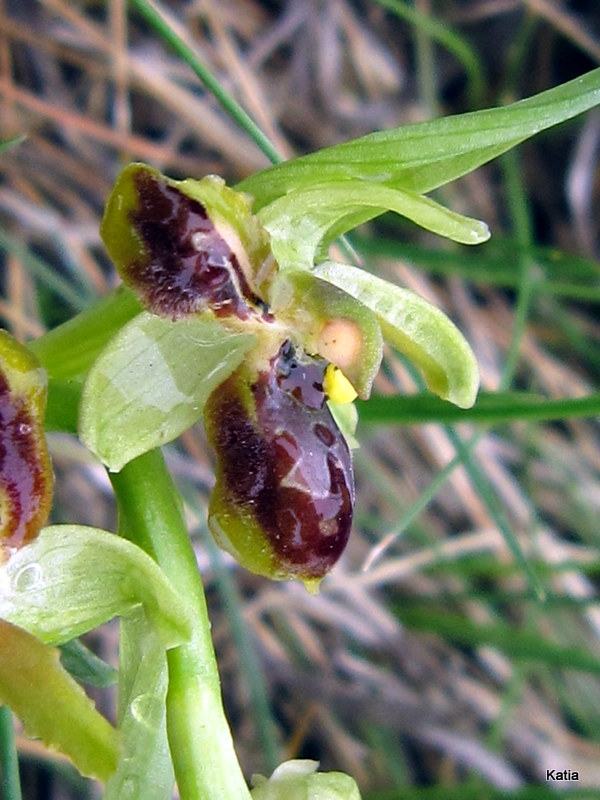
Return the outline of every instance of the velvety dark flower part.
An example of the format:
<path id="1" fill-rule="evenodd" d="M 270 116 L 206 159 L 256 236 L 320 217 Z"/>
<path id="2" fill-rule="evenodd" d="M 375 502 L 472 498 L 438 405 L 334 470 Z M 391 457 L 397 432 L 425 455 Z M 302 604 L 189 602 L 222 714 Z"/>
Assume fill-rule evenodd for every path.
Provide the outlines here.
<path id="1" fill-rule="evenodd" d="M 20 547 L 35 537 L 46 520 L 48 508 L 48 498 L 51 482 L 45 449 L 41 450 L 41 433 L 38 422 L 33 418 L 25 399 L 14 394 L 5 375 L 0 371 L 0 538 L 2 546 L 10 548 Z"/>
<path id="2" fill-rule="evenodd" d="M 218 317 L 235 315 L 242 320 L 267 308 L 262 300 L 252 292 L 237 257 L 223 237 L 219 233 L 203 205 L 147 171 L 140 170 L 133 176 L 138 201 L 136 209 L 129 211 L 129 219 L 142 245 L 138 257 L 128 265 L 124 279 L 141 297 L 143 304 L 154 313 L 176 319 L 209 309 Z"/>
<path id="3" fill-rule="evenodd" d="M 213 393 L 207 405 L 205 417 L 209 438 L 217 454 L 217 484 L 209 522 L 218 539 L 225 521 L 229 528 L 225 533 L 236 551 L 236 526 L 251 521 L 253 529 L 259 529 L 264 540 L 255 543 L 257 553 L 265 549 L 273 563 L 259 571 L 277 577 L 320 578 L 332 567 L 343 551 L 351 529 L 354 498 L 352 466 L 349 449 L 328 408 L 322 380 L 328 362 L 306 356 L 299 357 L 287 341 L 272 360 L 269 369 L 259 372 L 255 380 L 249 380 L 247 367 L 239 369 Z"/>

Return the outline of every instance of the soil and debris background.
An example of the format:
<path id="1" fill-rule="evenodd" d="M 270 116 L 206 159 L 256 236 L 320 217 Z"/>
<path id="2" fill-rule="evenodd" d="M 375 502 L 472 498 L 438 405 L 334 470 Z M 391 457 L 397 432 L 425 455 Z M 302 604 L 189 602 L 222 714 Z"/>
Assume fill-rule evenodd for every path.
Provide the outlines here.
<path id="1" fill-rule="evenodd" d="M 323 768 L 352 773 L 367 798 L 447 796 L 461 787 L 504 790 L 547 784 L 546 769 L 578 771 L 578 787 L 600 787 L 600 610 L 596 604 L 600 561 L 600 433 L 596 419 L 566 420 L 550 424 L 517 423 L 485 429 L 461 426 L 461 441 L 483 432 L 472 456 L 486 491 L 461 464 L 451 471 L 420 513 L 408 513 L 456 453 L 456 441 L 444 426 L 360 426 L 356 470 L 358 492 L 356 522 L 348 552 L 315 598 L 298 585 L 270 583 L 244 572 L 211 549 L 205 522 L 214 462 L 198 425 L 167 450 L 168 463 L 184 493 L 188 518 L 209 600 L 226 704 L 245 774 L 271 771 L 273 758 L 317 758 Z M 219 173 L 231 184 L 267 165 L 266 157 L 125 0 L 0 0 L 0 139 L 26 134 L 25 141 L 0 159 L 0 323 L 25 342 L 70 317 L 119 282 L 98 236 L 102 207 L 120 168 L 131 160 L 145 161 L 176 178 Z M 594 0 L 415 0 L 412 4 L 361 0 L 192 0 L 161 5 L 172 23 L 227 90 L 244 106 L 286 159 L 375 130 L 449 114 L 504 104 L 572 79 L 600 64 L 600 5 Z M 442 200 L 456 210 L 488 221 L 494 237 L 474 255 L 388 215 L 358 232 L 357 251 L 369 268 L 417 291 L 443 308 L 463 331 L 479 358 L 484 391 L 497 391 L 515 323 L 519 263 L 525 255 L 536 270 L 513 388 L 556 398 L 588 395 L 599 382 L 600 114 L 597 110 L 550 131 L 445 189 Z M 115 511 L 109 484 L 101 467 L 71 436 L 50 436 L 57 481 L 54 522 L 76 522 L 115 529 Z M 75 800 L 99 796 L 98 787 L 75 777 L 69 765 L 19 735 L 26 799 Z M 516 566 L 492 511 L 498 506 L 548 588 L 546 603 L 534 598 L 527 576 Z M 410 370 L 389 350 L 375 390 L 381 394 L 415 392 Z M 116 664 L 119 628 L 115 622 L 85 640 L 104 659 Z M 93 695 L 106 715 L 115 717 L 114 693 L 95 691 Z M 570 280 L 570 261 L 591 276 L 582 288 Z M 549 268 L 562 269 L 561 280 L 548 281 Z M 533 248 L 523 250 L 524 220 Z"/>

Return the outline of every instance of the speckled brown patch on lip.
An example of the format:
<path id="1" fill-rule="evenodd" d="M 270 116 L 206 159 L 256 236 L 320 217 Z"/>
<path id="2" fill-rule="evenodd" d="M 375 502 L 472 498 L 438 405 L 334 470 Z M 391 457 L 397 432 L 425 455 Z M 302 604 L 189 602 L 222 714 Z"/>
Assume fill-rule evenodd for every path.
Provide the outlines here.
<path id="1" fill-rule="evenodd" d="M 266 315 L 266 304 L 252 290 L 235 254 L 216 228 L 203 205 L 157 177 L 143 170 L 133 176 L 139 203 L 137 208 L 129 212 L 130 222 L 135 229 L 141 245 L 139 257 L 127 267 L 126 282 L 141 294 L 144 305 L 154 313 L 176 319 L 209 309 L 218 317 L 235 316 L 244 320 L 253 315 Z"/>
<path id="2" fill-rule="evenodd" d="M 262 371 L 250 388 L 253 406 L 251 414 L 242 398 L 241 385 L 244 372 L 235 373 L 214 392 L 207 407 L 207 429 L 219 461 L 218 475 L 226 502 L 244 511 L 256 521 L 267 542 L 278 570 L 303 578 L 320 578 L 334 565 L 346 545 L 352 522 L 354 495 L 351 456 L 347 445 L 328 409 L 322 383 L 326 362 L 319 359 L 297 360 L 289 343 L 285 343 L 272 361 L 269 371 Z"/>
<path id="3" fill-rule="evenodd" d="M 28 409 L 26 399 L 12 393 L 8 378 L 0 370 L 0 539 L 4 548 L 18 548 L 34 538 L 47 519 L 51 489 L 51 474 L 41 428 Z"/>

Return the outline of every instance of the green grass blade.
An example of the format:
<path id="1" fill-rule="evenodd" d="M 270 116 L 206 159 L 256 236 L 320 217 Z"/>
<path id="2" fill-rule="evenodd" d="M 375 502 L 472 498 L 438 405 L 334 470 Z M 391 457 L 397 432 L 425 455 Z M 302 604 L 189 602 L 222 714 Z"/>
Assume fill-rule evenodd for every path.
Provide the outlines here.
<path id="1" fill-rule="evenodd" d="M 26 139 L 26 135 L 21 135 L 0 141 L 0 154 L 1 154 L 14 147 L 22 143 Z"/>
<path id="2" fill-rule="evenodd" d="M 591 417 L 600 415 L 600 391 L 580 398 L 550 399 L 531 393 L 507 391 L 495 393 L 480 393 L 474 406 L 469 409 L 462 409 L 428 393 L 420 393 L 408 396 L 372 396 L 368 402 L 360 405 L 360 421 L 369 424 L 422 424 L 430 422 L 453 423 L 469 422 L 494 425 L 522 420 L 541 422 L 571 418 Z"/>
<path id="3" fill-rule="evenodd" d="M 387 9 L 393 14 L 411 24 L 425 35 L 445 48 L 448 52 L 452 53 L 461 64 L 465 72 L 467 79 L 469 102 L 472 107 L 478 106 L 484 95 L 485 88 L 483 68 L 481 61 L 476 53 L 463 37 L 447 27 L 447 23 L 440 22 L 432 17 L 422 13 L 406 3 L 395 0 L 374 0 L 377 4 Z"/>
<path id="4" fill-rule="evenodd" d="M 434 609 L 415 607 L 403 603 L 397 610 L 398 616 L 405 625 L 416 630 L 432 632 L 456 644 L 479 647 L 484 645 L 496 647 L 513 659 L 541 662 L 545 665 L 582 671 L 600 675 L 600 660 L 590 653 L 587 649 L 561 645 L 547 640 L 534 631 L 518 630 L 514 626 L 499 620 L 482 624 L 478 624 L 461 615 Z"/>
<path id="5" fill-rule="evenodd" d="M 191 69 L 227 112 L 257 145 L 270 161 L 277 163 L 281 161 L 281 157 L 275 148 L 258 126 L 248 114 L 222 86 L 192 50 L 160 14 L 154 5 L 144 0 L 130 0 L 132 4 L 158 34 Z"/>

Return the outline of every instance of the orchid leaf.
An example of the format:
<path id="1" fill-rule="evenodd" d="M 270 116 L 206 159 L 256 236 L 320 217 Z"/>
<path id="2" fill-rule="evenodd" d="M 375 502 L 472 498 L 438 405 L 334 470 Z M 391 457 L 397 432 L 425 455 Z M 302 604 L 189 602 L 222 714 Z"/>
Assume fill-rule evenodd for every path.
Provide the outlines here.
<path id="1" fill-rule="evenodd" d="M 415 192 L 357 179 L 347 179 L 318 184 L 292 191 L 272 202 L 260 212 L 259 217 L 271 236 L 272 250 L 281 268 L 310 269 L 317 255 L 330 242 L 357 224 L 356 215 L 361 215 L 359 221 L 392 210 L 430 231 L 465 244 L 477 244 L 489 239 L 489 229 L 485 223 L 462 216 Z"/>
<path id="2" fill-rule="evenodd" d="M 255 196 L 255 210 L 259 210 L 291 191 L 310 189 L 316 181 L 322 184 L 356 179 L 420 194 L 428 192 L 466 174 L 537 133 L 573 117 L 600 104 L 600 69 L 596 69 L 562 85 L 507 106 L 446 117 L 370 134 L 364 137 L 322 149 L 314 153 L 276 165 L 246 178 L 236 187 Z"/>
<path id="3" fill-rule="evenodd" d="M 357 268 L 334 262 L 324 262 L 315 269 L 315 274 L 339 287 L 355 297 L 377 314 L 384 338 L 393 346 L 408 357 L 422 372 L 429 389 L 445 399 L 464 409 L 474 404 L 479 383 L 479 375 L 476 361 L 471 349 L 460 332 L 443 312 L 412 291 L 395 285 Z"/>
<path id="4" fill-rule="evenodd" d="M 255 342 L 252 334 L 231 332 L 212 317 L 173 321 L 144 312 L 128 323 L 108 345 L 90 370 L 83 392 L 80 419 L 80 437 L 92 452 L 112 471 L 118 471 L 136 456 L 173 440 L 200 418 L 206 401 L 211 392 L 231 374 Z"/>
<path id="5" fill-rule="evenodd" d="M 155 562 L 139 548 L 126 540 L 102 530 L 78 525 L 57 525 L 46 527 L 35 541 L 16 552 L 0 569 L 0 617 L 20 626 L 46 643 L 60 644 L 96 627 L 118 615 L 123 616 L 142 605 L 158 632 L 164 647 L 171 647 L 185 640 L 192 624 L 185 604 Z"/>
<path id="6" fill-rule="evenodd" d="M 4 620 L 0 620 L 0 702 L 8 705 L 23 722 L 28 735 L 42 739 L 46 746 L 68 756 L 82 774 L 105 781 L 116 768 L 118 754 L 118 734 L 97 711 L 82 689 L 61 665 L 58 649 L 45 645 L 28 632 Z"/>

